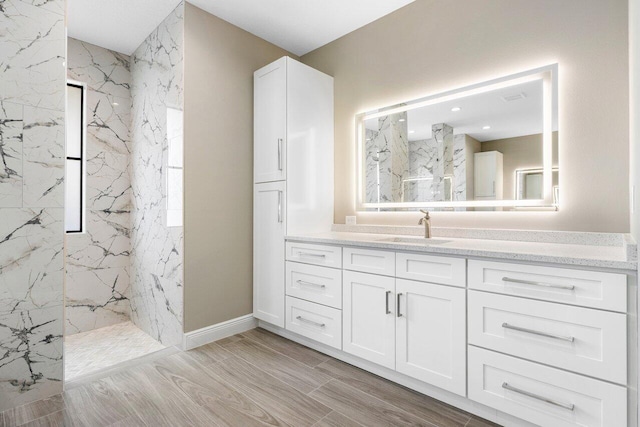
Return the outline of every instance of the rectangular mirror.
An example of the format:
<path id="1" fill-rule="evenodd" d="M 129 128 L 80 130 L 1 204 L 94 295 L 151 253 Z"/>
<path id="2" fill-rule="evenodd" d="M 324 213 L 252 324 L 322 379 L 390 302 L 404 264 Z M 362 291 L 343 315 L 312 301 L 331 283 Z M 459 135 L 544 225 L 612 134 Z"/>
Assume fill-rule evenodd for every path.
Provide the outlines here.
<path id="1" fill-rule="evenodd" d="M 557 102 L 557 64 L 514 75 L 360 114 L 356 118 L 358 149 L 358 210 L 409 210 L 423 208 L 438 210 L 503 210 L 529 208 L 557 208 L 559 192 Z"/>

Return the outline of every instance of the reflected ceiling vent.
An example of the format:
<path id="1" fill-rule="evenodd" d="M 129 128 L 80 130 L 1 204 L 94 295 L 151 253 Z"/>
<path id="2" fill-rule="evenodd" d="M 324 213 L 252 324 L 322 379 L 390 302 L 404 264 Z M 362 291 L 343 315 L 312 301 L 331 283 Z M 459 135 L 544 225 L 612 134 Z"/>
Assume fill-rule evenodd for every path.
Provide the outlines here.
<path id="1" fill-rule="evenodd" d="M 519 100 L 524 99 L 528 96 L 523 92 L 520 92 L 522 93 L 508 95 L 501 97 L 503 101 L 508 102 L 516 101 Z"/>

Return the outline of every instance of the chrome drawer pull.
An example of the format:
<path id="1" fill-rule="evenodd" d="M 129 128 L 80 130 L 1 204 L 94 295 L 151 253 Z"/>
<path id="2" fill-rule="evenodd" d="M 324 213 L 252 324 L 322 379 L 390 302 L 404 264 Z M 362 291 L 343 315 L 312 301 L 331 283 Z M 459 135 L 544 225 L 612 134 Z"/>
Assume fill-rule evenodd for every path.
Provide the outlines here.
<path id="1" fill-rule="evenodd" d="M 508 278 L 510 277 L 503 277 L 502 280 L 503 282 L 507 282 L 523 284 L 543 287 L 570 290 L 574 290 L 575 286 L 571 285 L 565 285 L 551 284 L 527 280 Z"/>
<path id="2" fill-rule="evenodd" d="M 525 328 L 510 325 L 507 323 L 502 323 L 502 328 L 533 334 L 546 337 L 570 342 L 574 342 L 575 338 L 572 336 L 565 336 L 557 335 Z"/>
<path id="3" fill-rule="evenodd" d="M 320 323 L 306 319 L 300 316 L 297 316 L 296 319 L 304 323 L 310 324 L 324 329 L 325 325 L 324 323 Z"/>
<path id="4" fill-rule="evenodd" d="M 297 280 L 296 282 L 301 285 L 313 286 L 321 288 L 326 288 L 326 285 L 322 284 L 318 284 L 301 280 Z"/>
<path id="5" fill-rule="evenodd" d="M 567 403 L 561 402 L 556 401 L 533 393 L 510 386 L 507 382 L 503 382 L 502 387 L 503 388 L 532 398 L 572 411 L 574 411 L 575 405 Z"/>
<path id="6" fill-rule="evenodd" d="M 326 255 L 324 254 L 317 254 L 309 253 L 299 252 L 299 256 L 315 257 L 320 258 L 326 258 Z"/>
<path id="7" fill-rule="evenodd" d="M 402 293 L 398 293 L 397 296 L 397 313 L 396 311 L 397 317 L 401 317 L 403 316 L 400 311 L 400 299 L 401 295 L 403 295 Z"/>
<path id="8" fill-rule="evenodd" d="M 386 308 L 385 310 L 386 314 L 390 314 L 391 312 L 389 308 L 389 295 L 393 292 L 389 291 L 386 291 L 385 296 L 385 304 Z"/>

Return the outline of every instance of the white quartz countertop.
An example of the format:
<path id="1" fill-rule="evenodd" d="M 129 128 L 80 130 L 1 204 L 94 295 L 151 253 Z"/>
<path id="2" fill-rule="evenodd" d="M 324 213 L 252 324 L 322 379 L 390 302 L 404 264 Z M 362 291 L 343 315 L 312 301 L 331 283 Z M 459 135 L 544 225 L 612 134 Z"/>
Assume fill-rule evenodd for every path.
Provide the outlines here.
<path id="1" fill-rule="evenodd" d="M 324 233 L 297 235 L 290 235 L 285 238 L 292 241 L 372 248 L 379 249 L 398 250 L 448 255 L 480 257 L 509 260 L 548 263 L 568 265 L 626 270 L 637 270 L 637 262 L 634 256 L 631 260 L 626 245 L 613 246 L 609 245 L 541 242 L 445 237 L 437 236 L 430 240 L 418 236 L 333 231 Z"/>

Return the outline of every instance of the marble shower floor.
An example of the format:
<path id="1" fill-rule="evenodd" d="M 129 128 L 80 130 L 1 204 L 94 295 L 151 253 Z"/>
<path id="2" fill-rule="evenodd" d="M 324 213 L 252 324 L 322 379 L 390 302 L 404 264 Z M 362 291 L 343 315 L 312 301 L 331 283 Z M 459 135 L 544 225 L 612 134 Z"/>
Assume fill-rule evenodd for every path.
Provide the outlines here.
<path id="1" fill-rule="evenodd" d="M 70 381 L 115 365 L 127 361 L 164 349 L 165 347 L 137 327 L 131 322 L 126 322 L 106 327 L 91 331 L 68 336 L 64 338 L 65 350 L 65 381 Z"/>

